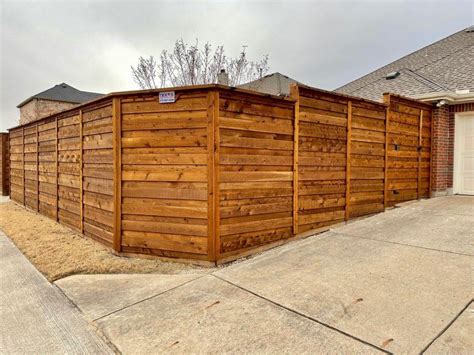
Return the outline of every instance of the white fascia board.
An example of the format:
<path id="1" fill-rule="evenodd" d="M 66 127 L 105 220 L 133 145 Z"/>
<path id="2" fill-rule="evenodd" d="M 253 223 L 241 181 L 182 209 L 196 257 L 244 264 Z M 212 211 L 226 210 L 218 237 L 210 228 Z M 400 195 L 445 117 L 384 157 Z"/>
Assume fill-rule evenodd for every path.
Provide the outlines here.
<path id="1" fill-rule="evenodd" d="M 449 105 L 465 103 L 474 102 L 474 92 L 470 92 L 465 94 L 459 94 L 454 92 L 446 91 L 441 92 L 435 92 L 423 94 L 415 95 L 411 96 L 415 99 L 425 102 L 437 102 L 443 100 Z"/>

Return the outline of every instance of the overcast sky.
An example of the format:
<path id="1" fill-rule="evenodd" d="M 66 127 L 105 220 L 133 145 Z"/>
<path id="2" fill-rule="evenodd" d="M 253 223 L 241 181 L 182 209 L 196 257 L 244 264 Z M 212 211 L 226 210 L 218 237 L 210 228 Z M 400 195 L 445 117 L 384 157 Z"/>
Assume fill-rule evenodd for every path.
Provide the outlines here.
<path id="1" fill-rule="evenodd" d="M 270 72 L 278 71 L 307 84 L 326 89 L 334 89 L 400 57 L 473 24 L 474 14 L 474 0 L 462 1 L 349 1 L 263 2 L 235 1 L 231 2 L 195 1 L 178 2 L 142 1 L 0 1 L 1 71 L 0 132 L 16 125 L 20 114 L 16 105 L 26 98 L 63 81 L 79 89 L 104 93 L 138 88 L 130 75 L 130 65 L 136 63 L 138 56 L 159 55 L 162 49 L 170 49 L 176 39 L 181 38 L 190 43 L 196 39 L 216 45 L 223 44 L 228 55 L 236 56 L 243 45 L 247 45 L 249 59 L 259 59 L 265 54 L 269 55 Z"/>

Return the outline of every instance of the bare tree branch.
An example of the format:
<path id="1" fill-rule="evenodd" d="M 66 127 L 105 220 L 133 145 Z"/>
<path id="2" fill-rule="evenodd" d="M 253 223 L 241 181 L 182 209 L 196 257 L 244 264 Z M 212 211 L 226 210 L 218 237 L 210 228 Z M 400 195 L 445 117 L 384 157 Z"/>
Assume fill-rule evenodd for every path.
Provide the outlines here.
<path id="1" fill-rule="evenodd" d="M 148 58 L 140 57 L 136 68 L 131 65 L 132 74 L 135 82 L 143 89 L 156 88 L 156 84 L 155 79 L 157 75 L 156 68 L 157 70 L 157 65 L 156 61 L 152 55 Z"/>
<path id="2" fill-rule="evenodd" d="M 258 79 L 266 75 L 269 69 L 268 62 L 269 57 L 266 55 L 259 61 L 254 62 L 247 59 L 246 50 L 247 46 L 243 46 L 239 56 L 235 58 L 230 58 L 226 57 L 223 45 L 217 46 L 214 51 L 209 43 L 205 43 L 202 49 L 199 48 L 199 42 L 197 39 L 194 45 L 188 45 L 181 38 L 175 42 L 174 49 L 170 52 L 163 50 L 160 55 L 158 64 L 153 56 L 146 58 L 140 57 L 136 67 L 131 66 L 132 74 L 134 81 L 143 89 L 157 88 L 157 81 L 161 87 L 172 86 L 180 86 L 201 84 L 216 83 L 218 74 L 224 68 L 229 76 L 229 85 L 234 86 Z"/>

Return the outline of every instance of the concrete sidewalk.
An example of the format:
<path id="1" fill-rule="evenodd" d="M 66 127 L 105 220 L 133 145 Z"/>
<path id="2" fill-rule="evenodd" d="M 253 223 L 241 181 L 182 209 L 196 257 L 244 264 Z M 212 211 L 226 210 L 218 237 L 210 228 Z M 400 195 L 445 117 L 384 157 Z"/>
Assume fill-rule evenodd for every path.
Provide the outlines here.
<path id="1" fill-rule="evenodd" d="M 94 325 L 84 319 L 77 308 L 70 302 L 58 288 L 48 282 L 19 251 L 0 230 L 0 319 L 1 325 L 0 354 L 25 354 L 29 353 L 46 354 L 114 354 L 112 350 L 98 334 Z"/>
<path id="2" fill-rule="evenodd" d="M 421 353 L 473 353 L 474 315 L 473 297 L 474 243 L 474 199 L 470 197 L 446 197 L 412 203 L 369 218 L 354 222 L 326 233 L 280 247 L 221 269 L 209 275 L 114 275 L 74 276 L 60 280 L 56 283 L 123 353 L 185 353 L 189 352 L 276 353 Z"/>
<path id="3" fill-rule="evenodd" d="M 2 335 L 0 345 L 0 353 L 112 353 L 111 348 L 125 354 L 158 353 L 390 353 L 443 353 L 470 354 L 474 352 L 474 305 L 472 300 L 474 295 L 474 197 L 447 197 L 411 203 L 384 213 L 348 224 L 325 233 L 286 245 L 219 269 L 210 274 L 148 275 L 76 275 L 55 282 L 64 293 L 43 278 L 4 235 L 0 234 L 1 299 Z M 96 326 L 112 345 L 107 346 L 92 324 Z"/>

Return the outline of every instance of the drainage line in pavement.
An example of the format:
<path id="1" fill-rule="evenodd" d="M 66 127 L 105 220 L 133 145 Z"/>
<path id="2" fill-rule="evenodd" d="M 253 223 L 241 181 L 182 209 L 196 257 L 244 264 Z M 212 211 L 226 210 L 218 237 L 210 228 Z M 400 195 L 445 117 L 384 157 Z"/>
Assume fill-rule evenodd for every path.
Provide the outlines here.
<path id="1" fill-rule="evenodd" d="M 220 280 L 225 282 L 242 290 L 247 292 L 276 306 L 283 309 L 312 321 L 339 333 L 359 342 L 383 352 L 387 354 L 394 354 L 386 350 L 368 342 L 362 339 L 356 337 L 332 326 L 307 315 L 276 302 L 267 298 L 227 280 L 215 275 L 216 274 L 210 274 Z"/>
<path id="2" fill-rule="evenodd" d="M 432 344 L 448 330 L 451 326 L 461 315 L 464 311 L 466 311 L 470 304 L 474 302 L 474 299 L 471 299 L 463 309 L 448 323 L 446 327 L 442 329 L 440 333 L 431 341 L 430 342 L 420 353 L 421 354 L 425 353 Z"/>

